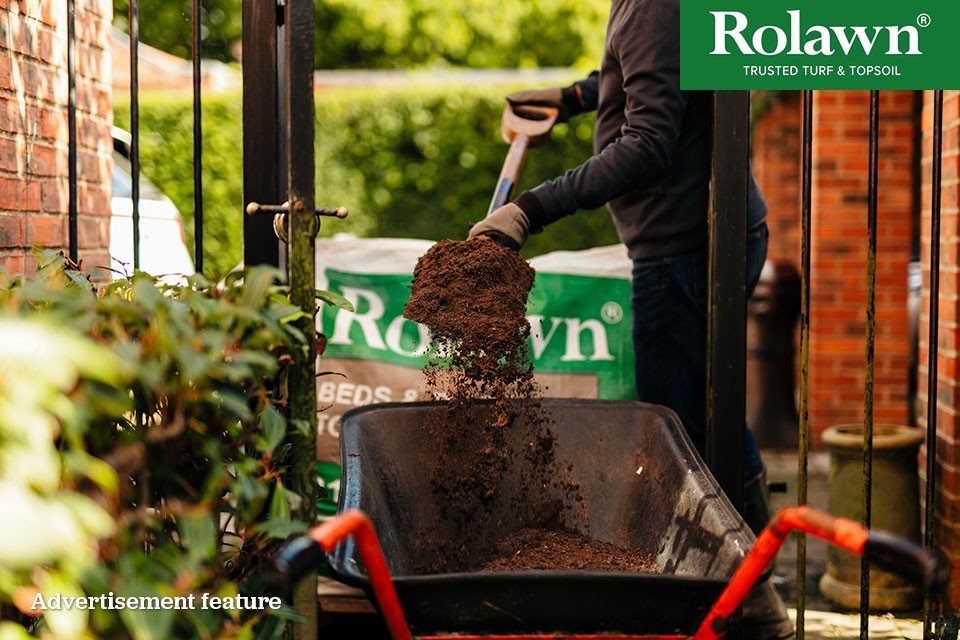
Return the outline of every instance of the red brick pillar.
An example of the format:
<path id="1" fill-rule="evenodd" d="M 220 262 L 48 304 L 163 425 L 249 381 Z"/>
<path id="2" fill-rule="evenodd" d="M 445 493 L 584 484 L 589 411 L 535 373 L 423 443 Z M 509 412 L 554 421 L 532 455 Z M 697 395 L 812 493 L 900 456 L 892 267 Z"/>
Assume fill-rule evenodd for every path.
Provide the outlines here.
<path id="1" fill-rule="evenodd" d="M 810 384 L 809 414 L 811 429 L 817 436 L 830 424 L 863 422 L 865 352 L 869 94 L 865 91 L 819 91 L 814 93 L 814 125 L 812 214 Z M 874 421 L 908 424 L 908 384 L 909 352 L 907 304 L 911 222 L 914 101 L 910 91 L 881 91 L 880 115 L 876 314 Z"/>
<path id="2" fill-rule="evenodd" d="M 0 21 L 6 29 L 0 30 L 0 266 L 12 272 L 33 272 L 36 262 L 30 247 L 39 246 L 66 251 L 68 245 L 67 80 L 67 9 L 65 0 L 0 0 Z M 105 0 L 77 0 L 77 42 L 78 156 L 79 163 L 78 208 L 79 255 L 85 266 L 109 265 L 109 236 L 112 99 L 110 88 L 109 45 L 112 4 Z"/>
<path id="3" fill-rule="evenodd" d="M 960 433 L 957 416 L 960 409 L 960 355 L 960 333 L 958 295 L 960 291 L 960 257 L 958 239 L 960 227 L 960 124 L 960 91 L 946 91 L 943 118 L 944 130 L 942 164 L 940 268 L 939 273 L 939 331 L 937 389 L 937 441 L 935 491 L 936 521 L 935 538 L 954 563 L 954 571 L 950 592 L 953 609 L 960 607 L 960 446 Z M 921 425 L 926 428 L 928 376 L 929 316 L 930 292 L 929 288 L 932 143 L 932 92 L 924 92 L 923 135 L 921 241 L 923 275 L 923 289 L 920 318 L 919 393 L 918 411 Z M 926 470 L 921 466 L 923 477 Z"/>

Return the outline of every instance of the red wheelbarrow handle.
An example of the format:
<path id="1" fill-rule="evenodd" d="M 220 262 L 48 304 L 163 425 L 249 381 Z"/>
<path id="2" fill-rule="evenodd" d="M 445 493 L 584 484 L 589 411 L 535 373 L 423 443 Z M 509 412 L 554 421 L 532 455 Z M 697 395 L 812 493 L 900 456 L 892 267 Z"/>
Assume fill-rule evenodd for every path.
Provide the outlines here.
<path id="1" fill-rule="evenodd" d="M 731 617 L 740 606 L 751 589 L 772 560 L 790 532 L 797 531 L 812 534 L 885 568 L 902 573 L 919 580 L 928 589 L 940 589 L 946 585 L 950 576 L 950 563 L 941 555 L 932 553 L 907 540 L 882 531 L 869 531 L 857 523 L 847 519 L 839 518 L 805 507 L 793 507 L 780 510 L 758 537 L 755 545 L 738 568 L 695 634 L 692 640 L 716 640 L 725 634 Z"/>
<path id="2" fill-rule="evenodd" d="M 393 640 L 413 640 L 404 616 L 384 557 L 371 521 L 367 515 L 357 509 L 351 509 L 311 529 L 308 534 L 291 540 L 273 558 L 270 580 L 272 589 L 286 594 L 296 582 L 315 570 L 323 555 L 349 536 L 353 537 L 386 625 Z"/>
<path id="3" fill-rule="evenodd" d="M 716 640 L 725 634 L 731 618 L 759 577 L 770 563 L 791 531 L 800 531 L 817 536 L 885 568 L 901 572 L 918 580 L 928 589 L 940 589 L 946 585 L 950 576 L 951 565 L 942 555 L 934 554 L 907 540 L 882 531 L 869 531 L 855 522 L 804 507 L 793 507 L 780 510 L 763 531 L 700 626 L 692 640 Z M 272 588 L 287 592 L 298 580 L 314 570 L 323 554 L 329 551 L 340 541 L 352 535 L 376 596 L 385 623 L 393 640 L 413 640 L 400 606 L 392 580 L 370 519 L 359 510 L 349 510 L 310 530 L 309 534 L 290 540 L 274 558 L 271 576 Z"/>

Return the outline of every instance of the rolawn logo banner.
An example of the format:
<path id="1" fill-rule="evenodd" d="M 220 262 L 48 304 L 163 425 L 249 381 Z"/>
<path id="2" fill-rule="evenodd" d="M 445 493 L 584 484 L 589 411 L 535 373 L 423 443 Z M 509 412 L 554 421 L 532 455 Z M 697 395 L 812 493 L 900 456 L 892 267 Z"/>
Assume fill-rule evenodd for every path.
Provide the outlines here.
<path id="1" fill-rule="evenodd" d="M 822 0 L 684 0 L 681 5 L 681 89 L 960 89 L 960 68 L 954 63 L 957 47 L 955 35 L 960 24 L 960 3 L 955 0 L 925 0 L 918 2 L 841 2 Z"/>

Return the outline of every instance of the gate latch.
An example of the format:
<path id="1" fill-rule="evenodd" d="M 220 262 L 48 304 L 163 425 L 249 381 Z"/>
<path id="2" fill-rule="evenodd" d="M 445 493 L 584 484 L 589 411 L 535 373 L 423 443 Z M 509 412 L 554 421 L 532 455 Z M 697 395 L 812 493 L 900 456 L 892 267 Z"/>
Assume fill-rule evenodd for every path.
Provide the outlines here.
<path id="1" fill-rule="evenodd" d="M 279 205 L 262 204 L 255 202 L 249 202 L 246 207 L 247 215 L 274 214 L 273 225 L 276 236 L 285 243 L 288 243 L 287 222 L 287 214 L 290 210 L 289 201 Z M 321 216 L 332 217 L 343 219 L 348 216 L 348 210 L 343 206 L 334 208 L 320 207 L 315 208 L 316 230 L 319 233 Z"/>

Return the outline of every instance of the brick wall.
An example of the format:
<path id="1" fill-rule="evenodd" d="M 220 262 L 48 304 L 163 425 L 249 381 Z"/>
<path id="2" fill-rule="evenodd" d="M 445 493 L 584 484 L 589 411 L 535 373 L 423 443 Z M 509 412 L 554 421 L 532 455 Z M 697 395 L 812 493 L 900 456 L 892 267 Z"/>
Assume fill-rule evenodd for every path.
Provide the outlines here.
<path id="1" fill-rule="evenodd" d="M 814 124 L 812 218 L 810 384 L 809 417 L 815 445 L 820 432 L 834 424 L 862 421 L 864 400 L 868 131 L 869 93 L 864 91 L 814 91 Z M 908 405 L 909 339 L 907 268 L 910 258 L 914 116 L 913 92 L 882 91 L 879 172 L 875 370 L 875 421 L 909 424 Z M 770 206 L 771 242 L 769 256 L 800 264 L 800 99 L 796 93 L 781 92 L 753 129 L 753 168 Z"/>
<path id="2" fill-rule="evenodd" d="M 801 112 L 799 92 L 791 91 L 775 92 L 755 92 L 753 100 L 754 116 L 757 120 L 753 131 L 751 160 L 754 173 L 769 207 L 767 221 L 770 231 L 768 259 L 791 262 L 799 271 L 800 259 L 800 134 Z"/>
<path id="3" fill-rule="evenodd" d="M 960 464 L 958 416 L 960 409 L 960 351 L 959 297 L 960 287 L 960 241 L 960 191 L 960 91 L 946 91 L 944 103 L 944 133 L 942 162 L 939 326 L 937 388 L 936 523 L 935 538 L 953 560 L 954 572 L 950 594 L 953 608 L 960 607 Z M 921 244 L 924 281 L 920 320 L 919 403 L 920 424 L 926 428 L 928 372 L 930 228 L 932 146 L 932 92 L 926 92 L 924 97 L 923 134 Z M 921 474 L 925 476 L 925 468 L 921 465 Z"/>
<path id="4" fill-rule="evenodd" d="M 67 17 L 66 0 L 0 0 L 0 266 L 12 272 L 29 272 L 35 269 L 33 245 L 66 250 L 68 242 L 68 143 Z M 105 0 L 80 0 L 76 1 L 78 134 L 78 212 L 79 255 L 85 266 L 108 265 L 112 102 L 108 53 L 112 4 Z"/>

